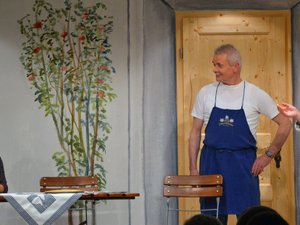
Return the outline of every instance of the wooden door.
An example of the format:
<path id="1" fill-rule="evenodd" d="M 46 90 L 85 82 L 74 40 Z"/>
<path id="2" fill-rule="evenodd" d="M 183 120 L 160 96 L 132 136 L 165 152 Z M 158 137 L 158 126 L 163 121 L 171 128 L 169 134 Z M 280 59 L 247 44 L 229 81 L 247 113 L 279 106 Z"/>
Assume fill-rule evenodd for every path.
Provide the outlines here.
<path id="1" fill-rule="evenodd" d="M 289 11 L 259 11 L 228 12 L 224 11 L 219 13 L 213 12 L 195 12 L 191 13 L 177 12 L 176 17 L 177 85 L 178 133 L 178 174 L 189 174 L 188 149 L 188 141 L 192 123 L 191 111 L 198 91 L 201 87 L 216 80 L 212 70 L 212 59 L 214 49 L 221 44 L 231 43 L 240 51 L 242 58 L 242 78 L 257 85 L 271 95 L 276 102 L 291 102 L 292 98 L 291 87 L 291 75 L 290 16 Z M 295 216 L 293 172 L 293 144 L 291 133 L 281 152 L 280 168 L 276 168 L 274 160 L 260 177 L 261 200 L 263 205 L 267 205 L 279 211 L 291 225 L 295 224 Z M 258 154 L 262 154 L 269 145 L 278 125 L 261 115 L 257 134 L 258 146 Z M 180 207 L 186 207 L 196 209 L 200 208 L 198 199 L 185 199 L 180 201 Z M 189 217 L 192 213 L 180 213 L 180 225 Z M 235 217 L 230 216 L 230 224 L 235 224 Z"/>

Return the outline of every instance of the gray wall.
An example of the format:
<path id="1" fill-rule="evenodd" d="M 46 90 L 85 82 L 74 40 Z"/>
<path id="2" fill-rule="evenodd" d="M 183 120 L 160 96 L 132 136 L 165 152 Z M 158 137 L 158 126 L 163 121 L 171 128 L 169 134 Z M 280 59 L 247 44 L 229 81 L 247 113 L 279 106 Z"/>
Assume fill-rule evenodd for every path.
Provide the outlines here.
<path id="1" fill-rule="evenodd" d="M 293 52 L 292 50 L 293 62 L 292 66 L 293 72 L 293 101 L 296 107 L 300 110 L 300 92 L 299 88 L 300 84 L 300 66 L 299 62 L 300 54 L 300 25 L 299 21 L 300 15 L 300 6 L 299 4 L 294 8 L 292 10 L 292 18 L 293 42 L 292 46 Z M 296 221 L 298 225 L 300 224 L 300 202 L 299 204 L 300 196 L 300 133 L 294 131 L 294 155 L 295 163 L 294 161 L 295 167 L 295 179 L 296 211 Z"/>
<path id="2" fill-rule="evenodd" d="M 165 202 L 162 198 L 162 180 L 164 175 L 171 174 L 176 174 L 177 155 L 176 140 L 177 135 L 176 124 L 176 94 L 174 50 L 174 41 L 175 35 L 174 22 L 175 22 L 173 10 L 169 8 L 159 0 L 146 0 L 144 8 L 144 35 L 145 39 L 144 50 L 144 105 L 143 105 L 145 122 L 144 134 L 145 146 L 144 144 L 145 168 L 145 181 L 146 215 L 146 225 L 164 224 L 165 212 Z M 176 224 L 174 220 L 169 224 Z"/>
<path id="3" fill-rule="evenodd" d="M 209 0 L 211 1 L 203 0 L 161 0 L 168 4 L 176 10 L 214 10 L 227 9 L 231 10 L 236 9 L 258 9 L 256 10 L 264 9 L 268 10 L 275 9 L 289 9 L 296 5 L 300 0 L 263 0 L 265 1 L 257 0 L 246 1 L 238 0 Z"/>
<path id="4" fill-rule="evenodd" d="M 104 167 L 107 171 L 107 191 L 126 191 L 139 192 L 142 196 L 133 201 L 111 201 L 97 205 L 97 219 L 103 224 L 114 224 L 118 225 L 135 224 L 145 224 L 144 164 L 143 133 L 144 126 L 143 111 L 143 11 L 143 1 L 135 0 L 115 0 L 113 1 L 103 1 L 108 7 L 107 14 L 114 16 L 114 31 L 111 37 L 112 49 L 112 60 L 117 72 L 113 79 L 113 86 L 118 97 L 109 107 L 108 119 L 112 127 L 112 131 L 107 146 L 107 153 L 105 157 Z M 1 151 L 0 155 L 3 159 L 10 192 L 39 191 L 39 179 L 43 176 L 53 176 L 57 174 L 55 164 L 51 158 L 52 154 L 60 148 L 51 118 L 45 118 L 44 113 L 34 101 L 34 95 L 27 82 L 25 72 L 19 60 L 21 45 L 21 38 L 17 20 L 31 11 L 34 0 L 0 0 L 0 96 L 1 114 L 0 121 L 1 127 L 0 131 Z M 0 224 L 24 224 L 22 218 L 16 214 L 9 204 L 0 204 Z M 62 217 L 56 224 L 66 224 L 66 218 Z M 63 1 L 51 0 L 57 4 L 63 4 Z M 96 0 L 89 0 L 88 3 L 96 2 Z"/>

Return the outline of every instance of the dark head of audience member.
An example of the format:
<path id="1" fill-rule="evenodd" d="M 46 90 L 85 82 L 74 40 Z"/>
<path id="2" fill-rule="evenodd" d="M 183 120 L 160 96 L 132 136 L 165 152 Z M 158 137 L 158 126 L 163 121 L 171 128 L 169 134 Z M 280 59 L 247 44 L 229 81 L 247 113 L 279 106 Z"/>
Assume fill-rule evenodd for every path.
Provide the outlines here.
<path id="1" fill-rule="evenodd" d="M 0 192 L 2 192 L 6 193 L 8 190 L 7 182 L 6 179 L 4 169 L 3 163 L 1 157 L 0 158 Z"/>
<path id="2" fill-rule="evenodd" d="M 216 217 L 208 215 L 200 214 L 199 214 L 192 217 L 185 222 L 184 225 L 222 225 L 222 224 Z"/>
<path id="3" fill-rule="evenodd" d="M 242 213 L 239 217 L 237 223 L 237 225 L 289 225 L 285 219 L 277 212 L 273 209 L 265 206 L 255 206 L 250 208 L 249 208 Z"/>

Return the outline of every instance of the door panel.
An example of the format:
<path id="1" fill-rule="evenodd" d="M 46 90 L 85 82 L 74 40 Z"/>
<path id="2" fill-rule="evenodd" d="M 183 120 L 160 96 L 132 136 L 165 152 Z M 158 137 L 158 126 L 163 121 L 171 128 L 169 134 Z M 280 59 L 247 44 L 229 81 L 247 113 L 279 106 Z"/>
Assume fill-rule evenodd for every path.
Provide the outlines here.
<path id="1" fill-rule="evenodd" d="M 208 12 L 190 13 L 180 12 L 176 13 L 176 38 L 177 60 L 177 93 L 178 127 L 178 174 L 189 174 L 188 149 L 188 141 L 192 123 L 191 111 L 197 94 L 200 88 L 207 84 L 215 81 L 215 77 L 212 71 L 212 59 L 214 49 L 221 44 L 232 43 L 240 51 L 242 58 L 242 78 L 257 85 L 268 93 L 278 102 L 291 102 L 291 75 L 290 22 L 290 16 L 288 11 L 256 12 L 224 12 L 220 13 Z M 266 169 L 260 177 L 260 184 L 262 204 L 270 206 L 278 211 L 288 220 L 290 224 L 294 224 L 294 211 L 293 154 L 292 136 L 290 136 L 283 148 L 281 153 L 282 159 L 280 168 L 275 168 L 275 161 Z M 258 146 L 258 155 L 263 153 L 269 145 L 276 131 L 277 125 L 261 115 L 257 134 Z M 181 207 L 199 208 L 199 199 L 184 199 L 179 202 Z M 190 213 L 180 213 L 180 224 L 192 215 Z M 233 218 L 230 223 L 235 223 Z"/>

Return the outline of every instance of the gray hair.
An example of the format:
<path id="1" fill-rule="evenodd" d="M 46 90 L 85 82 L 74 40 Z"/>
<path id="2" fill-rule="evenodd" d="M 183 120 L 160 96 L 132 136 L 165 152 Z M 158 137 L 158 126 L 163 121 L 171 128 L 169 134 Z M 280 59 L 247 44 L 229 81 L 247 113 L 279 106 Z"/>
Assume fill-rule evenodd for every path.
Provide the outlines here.
<path id="1" fill-rule="evenodd" d="M 241 68 L 241 56 L 239 52 L 233 45 L 229 44 L 225 44 L 216 48 L 214 52 L 215 55 L 224 54 L 226 54 L 228 59 L 228 63 L 231 65 L 236 64 L 234 63 L 239 63 Z"/>

